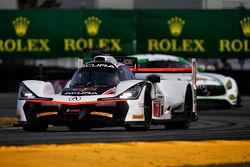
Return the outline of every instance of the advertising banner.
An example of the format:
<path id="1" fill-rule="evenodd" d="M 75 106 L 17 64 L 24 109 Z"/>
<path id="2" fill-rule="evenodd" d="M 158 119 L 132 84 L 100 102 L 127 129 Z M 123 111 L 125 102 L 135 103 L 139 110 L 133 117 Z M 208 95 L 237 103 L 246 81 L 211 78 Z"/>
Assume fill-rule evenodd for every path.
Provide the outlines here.
<path id="1" fill-rule="evenodd" d="M 178 55 L 184 57 L 189 57 L 210 58 L 214 57 L 227 58 L 233 57 L 237 58 L 242 57 L 250 57 L 250 44 L 249 40 L 250 34 L 250 12 L 246 10 L 240 11 L 242 10 L 169 10 L 171 11 L 162 10 L 154 11 L 146 10 L 137 12 L 137 47 L 137 52 L 142 53 L 160 53 Z"/>
<path id="2" fill-rule="evenodd" d="M 80 57 L 93 50 L 99 50 L 110 53 L 112 55 L 128 55 L 140 53 L 155 53 L 170 54 L 185 57 L 212 58 L 245 58 L 250 57 L 250 10 L 85 10 L 81 9 L 73 10 L 43 9 L 37 10 L 0 10 L 0 58 L 43 58 L 66 57 Z"/>
<path id="3" fill-rule="evenodd" d="M 0 57 L 19 57 L 32 58 L 37 57 L 41 58 L 60 57 L 72 57 L 81 56 L 88 51 L 97 49 L 114 54 L 132 54 L 134 49 L 132 43 L 134 36 L 134 22 L 133 18 L 134 16 L 133 12 L 109 10 L 99 11 L 91 10 L 85 11 L 87 10 L 18 10 L 14 11 L 0 11 Z"/>

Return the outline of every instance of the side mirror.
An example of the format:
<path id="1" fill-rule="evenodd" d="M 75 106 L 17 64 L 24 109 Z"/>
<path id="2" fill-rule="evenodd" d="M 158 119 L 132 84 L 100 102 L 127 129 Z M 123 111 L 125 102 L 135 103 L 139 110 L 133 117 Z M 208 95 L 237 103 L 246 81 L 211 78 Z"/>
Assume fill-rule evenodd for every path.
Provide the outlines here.
<path id="1" fill-rule="evenodd" d="M 156 75 L 149 75 L 147 78 L 147 80 L 153 83 L 159 83 L 160 81 L 160 76 Z"/>

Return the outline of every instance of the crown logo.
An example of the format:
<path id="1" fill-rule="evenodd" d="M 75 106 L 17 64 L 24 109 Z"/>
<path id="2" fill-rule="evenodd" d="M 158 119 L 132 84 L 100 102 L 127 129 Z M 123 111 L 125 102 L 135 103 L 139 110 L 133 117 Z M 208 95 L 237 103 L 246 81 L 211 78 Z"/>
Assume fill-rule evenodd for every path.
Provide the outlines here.
<path id="1" fill-rule="evenodd" d="M 88 17 L 85 21 L 85 25 L 86 25 L 87 32 L 90 36 L 94 36 L 97 35 L 101 24 L 101 20 L 97 17 L 91 16 L 92 17 Z"/>
<path id="2" fill-rule="evenodd" d="M 244 36 L 249 37 L 250 37 L 250 17 L 246 17 L 244 18 L 240 21 L 240 22 Z"/>
<path id="3" fill-rule="evenodd" d="M 172 17 L 172 18 L 167 21 L 167 22 L 169 26 L 170 32 L 172 35 L 172 36 L 176 37 L 180 35 L 181 35 L 182 29 L 185 23 L 185 22 L 182 18 L 178 17 Z"/>
<path id="4" fill-rule="evenodd" d="M 12 21 L 15 31 L 17 35 L 17 36 L 21 37 L 25 35 L 27 31 L 28 27 L 28 26 L 30 22 L 27 18 L 21 16 L 19 17 L 18 17 L 14 20 Z"/>

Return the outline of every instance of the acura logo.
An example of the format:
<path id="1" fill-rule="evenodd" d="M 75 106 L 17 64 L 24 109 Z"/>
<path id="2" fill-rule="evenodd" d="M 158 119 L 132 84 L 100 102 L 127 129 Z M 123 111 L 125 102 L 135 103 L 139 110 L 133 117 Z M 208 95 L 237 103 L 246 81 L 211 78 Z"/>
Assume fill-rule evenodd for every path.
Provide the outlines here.
<path id="1" fill-rule="evenodd" d="M 74 97 L 70 97 L 69 100 L 70 101 L 80 101 L 81 99 L 81 97 L 75 96 Z"/>

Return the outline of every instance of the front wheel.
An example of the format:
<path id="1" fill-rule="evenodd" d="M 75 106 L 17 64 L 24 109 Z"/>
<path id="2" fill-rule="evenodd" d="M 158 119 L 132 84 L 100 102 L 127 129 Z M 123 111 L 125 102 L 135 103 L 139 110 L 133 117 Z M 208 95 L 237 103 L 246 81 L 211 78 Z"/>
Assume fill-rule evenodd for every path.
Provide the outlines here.
<path id="1" fill-rule="evenodd" d="M 192 90 L 190 86 L 188 86 L 186 90 L 184 106 L 183 119 L 182 121 L 172 122 L 165 124 L 165 128 L 168 129 L 188 129 L 190 127 L 192 119 L 193 105 L 193 99 Z"/>
<path id="2" fill-rule="evenodd" d="M 152 99 L 151 97 L 149 88 L 147 88 L 145 92 L 144 103 L 144 109 L 145 125 L 145 129 L 149 129 L 151 125 L 152 119 Z"/>
<path id="3" fill-rule="evenodd" d="M 152 120 L 152 100 L 150 92 L 150 88 L 148 86 L 145 91 L 144 98 L 144 115 L 145 121 L 143 126 L 141 127 L 142 126 L 137 126 L 127 125 L 125 126 L 126 130 L 146 130 L 150 128 Z"/>

